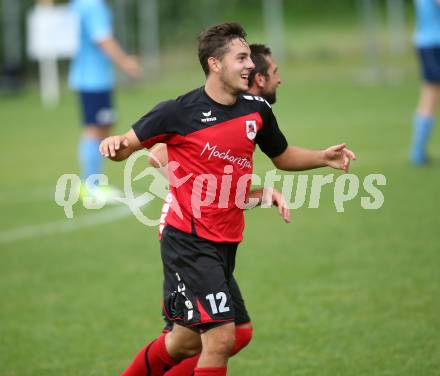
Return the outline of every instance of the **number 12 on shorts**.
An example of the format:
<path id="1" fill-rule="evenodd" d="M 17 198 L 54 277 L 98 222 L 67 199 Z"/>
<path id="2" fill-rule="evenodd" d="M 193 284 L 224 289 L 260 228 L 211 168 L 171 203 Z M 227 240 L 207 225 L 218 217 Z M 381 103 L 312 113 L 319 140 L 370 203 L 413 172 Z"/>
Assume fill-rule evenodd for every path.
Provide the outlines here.
<path id="1" fill-rule="evenodd" d="M 226 306 L 227 298 L 226 294 L 223 292 L 218 292 L 214 298 L 214 294 L 210 294 L 206 296 L 206 300 L 208 300 L 210 304 L 212 313 L 215 314 L 219 313 L 228 312 L 230 311 L 230 307 Z M 217 309 L 217 304 L 216 299 L 219 303 L 219 304 Z"/>

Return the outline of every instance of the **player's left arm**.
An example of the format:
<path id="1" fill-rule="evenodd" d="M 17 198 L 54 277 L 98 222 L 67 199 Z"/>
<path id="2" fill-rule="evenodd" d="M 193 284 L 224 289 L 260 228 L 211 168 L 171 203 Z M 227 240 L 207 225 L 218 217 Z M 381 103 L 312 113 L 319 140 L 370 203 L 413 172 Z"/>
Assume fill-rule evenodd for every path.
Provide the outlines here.
<path id="1" fill-rule="evenodd" d="M 289 171 L 300 171 L 322 167 L 331 167 L 348 171 L 350 161 L 356 159 L 356 155 L 343 144 L 332 146 L 324 150 L 315 150 L 302 148 L 294 146 L 289 146 L 287 140 L 278 126 L 277 121 L 273 113 L 271 108 L 268 104 L 260 103 L 260 111 L 263 121 L 263 126 L 257 136 L 256 141 L 259 145 L 261 149 L 272 161 L 278 169 Z"/>
<path id="2" fill-rule="evenodd" d="M 331 167 L 336 169 L 340 169 L 346 172 L 348 171 L 351 160 L 355 160 L 356 158 L 355 154 L 343 144 L 339 144 L 323 150 L 313 150 L 292 146 L 288 146 L 283 153 L 271 159 L 273 163 L 278 169 L 289 171 L 299 171 L 323 167 Z"/>

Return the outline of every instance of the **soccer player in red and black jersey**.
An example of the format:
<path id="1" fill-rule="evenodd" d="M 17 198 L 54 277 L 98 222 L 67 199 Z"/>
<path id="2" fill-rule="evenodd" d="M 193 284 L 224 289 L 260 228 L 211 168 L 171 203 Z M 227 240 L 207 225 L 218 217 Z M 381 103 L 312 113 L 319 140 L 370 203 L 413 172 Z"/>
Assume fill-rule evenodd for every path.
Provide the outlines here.
<path id="1" fill-rule="evenodd" d="M 272 56 L 270 48 L 261 44 L 250 44 L 251 58 L 255 66 L 249 75 L 249 88 L 247 93 L 264 98 L 271 105 L 276 102 L 276 91 L 281 82 L 277 65 Z M 231 293 L 234 297 L 235 325 L 235 341 L 233 349 L 231 351 L 231 356 L 235 355 L 248 345 L 252 338 L 253 330 L 251 320 L 237 282 L 233 275 L 228 287 Z M 275 189 L 265 188 L 256 188 L 249 191 L 249 197 L 265 204 L 273 204 L 278 207 L 278 211 L 286 223 L 290 222 L 290 213 L 285 200 L 279 192 Z M 167 177 L 166 166 L 168 162 L 166 144 L 159 143 L 155 145 L 150 151 L 149 162 Z M 200 355 L 195 356 L 185 359 L 166 373 L 165 376 L 192 376 Z M 166 221 L 166 211 L 170 209 L 166 201 L 163 205 L 160 228 L 163 228 Z M 166 333 L 171 330 L 173 326 L 172 322 L 164 315 L 166 324 L 163 332 Z"/>
<path id="2" fill-rule="evenodd" d="M 251 58 L 254 64 L 254 69 L 250 72 L 248 80 L 249 84 L 248 94 L 261 97 L 267 101 L 272 106 L 276 101 L 276 93 L 281 81 L 277 65 L 272 56 L 270 48 L 263 44 L 250 44 Z M 253 189 L 249 194 L 253 198 L 257 198 L 261 201 L 270 202 L 278 207 L 280 214 L 285 222 L 290 222 L 290 211 L 288 210 L 284 199 L 278 191 L 274 190 Z M 168 162 L 166 144 L 159 143 L 150 149 L 149 163 L 154 167 L 160 170 L 160 171 L 167 179 L 168 177 L 166 166 Z"/>
<path id="3" fill-rule="evenodd" d="M 227 362 L 235 341 L 235 326 L 234 297 L 229 286 L 234 268 L 236 249 L 241 240 L 244 226 L 243 212 L 252 176 L 253 156 L 256 143 L 278 169 L 296 171 L 328 166 L 346 171 L 355 155 L 342 144 L 322 150 L 310 150 L 289 146 L 278 125 L 270 106 L 263 98 L 243 93 L 248 90 L 248 77 L 254 67 L 243 28 L 237 23 L 225 23 L 207 28 L 199 37 L 199 59 L 207 78 L 204 86 L 179 97 L 159 104 L 137 122 L 126 134 L 107 138 L 100 145 L 101 154 L 117 162 L 125 159 L 135 151 L 161 142 L 167 144 L 168 158 L 174 167 L 168 167 L 171 198 L 165 227 L 162 232 L 161 249 L 164 272 L 164 311 L 174 323 L 172 331 L 159 337 L 142 349 L 123 375 L 162 375 L 183 359 L 201 352 L 194 375 L 226 375 Z"/>

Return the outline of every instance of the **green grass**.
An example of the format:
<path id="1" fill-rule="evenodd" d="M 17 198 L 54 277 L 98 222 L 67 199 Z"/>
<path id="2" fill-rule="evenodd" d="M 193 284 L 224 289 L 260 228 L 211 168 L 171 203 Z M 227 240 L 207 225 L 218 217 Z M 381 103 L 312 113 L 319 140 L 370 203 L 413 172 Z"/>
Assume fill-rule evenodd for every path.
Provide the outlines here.
<path id="1" fill-rule="evenodd" d="M 352 165 L 352 172 L 362 178 L 371 173 L 383 173 L 387 178 L 384 207 L 376 211 L 362 210 L 359 196 L 345 205 L 345 213 L 336 213 L 333 203 L 332 186 L 325 186 L 319 209 L 302 208 L 293 212 L 291 225 L 284 225 L 275 210 L 256 210 L 246 213 L 247 224 L 244 241 L 239 250 L 236 273 L 255 326 L 255 336 L 249 347 L 230 361 L 230 375 L 389 375 L 426 376 L 440 374 L 440 304 L 438 207 L 440 144 L 439 132 L 435 133 L 430 146 L 434 162 L 431 166 L 417 169 L 408 165 L 407 156 L 413 110 L 417 99 L 418 85 L 416 65 L 412 54 L 386 63 L 399 68 L 401 79 L 363 87 L 358 81 L 362 65 L 356 55 L 336 55 L 320 60 L 311 53 L 281 65 L 282 83 L 275 109 L 280 125 L 292 144 L 316 148 L 344 141 L 357 152 L 359 160 Z M 160 332 L 161 267 L 156 228 L 146 228 L 133 217 L 74 231 L 33 237 L 0 244 L 0 375 L 111 375 L 120 372 L 144 343 Z M 76 145 L 79 133 L 75 96 L 66 91 L 59 107 L 51 111 L 41 110 L 37 90 L 33 89 L 18 98 L 1 98 L 1 157 L 0 224 L 2 232 L 30 225 L 63 220 L 64 212 L 52 199 L 56 181 L 62 173 L 76 173 Z M 117 100 L 119 119 L 117 130 L 121 132 L 159 100 L 176 96 L 202 83 L 199 69 L 195 64 L 184 75 L 170 71 L 157 82 L 119 90 Z M 110 183 L 122 184 L 122 164 L 108 164 Z M 262 174 L 272 166 L 259 150 L 256 155 L 256 172 Z M 76 217 L 90 214 L 78 204 L 73 208 Z M 161 203 L 156 202 L 148 209 L 151 214 L 158 213 Z M 335 171 L 321 170 L 316 173 L 327 174 Z"/>

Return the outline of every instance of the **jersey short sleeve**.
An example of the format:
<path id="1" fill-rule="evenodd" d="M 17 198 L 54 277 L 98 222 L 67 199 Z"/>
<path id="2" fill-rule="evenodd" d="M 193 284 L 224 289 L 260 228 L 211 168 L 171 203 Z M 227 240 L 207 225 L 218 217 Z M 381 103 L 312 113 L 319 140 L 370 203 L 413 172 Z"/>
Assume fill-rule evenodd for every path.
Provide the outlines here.
<path id="1" fill-rule="evenodd" d="M 104 0 L 91 0 L 84 6 L 83 13 L 83 20 L 82 20 L 87 31 L 93 41 L 98 42 L 104 39 L 112 36 L 112 27 L 111 12 L 109 8 L 106 4 Z"/>
<path id="2" fill-rule="evenodd" d="M 175 100 L 168 100 L 170 101 L 161 102 L 149 112 L 140 118 L 132 127 L 139 140 L 143 145 L 144 147 L 149 148 L 158 143 L 166 143 L 170 141 L 176 133 L 173 129 L 174 122 L 173 119 L 176 119 L 176 112 L 177 104 Z"/>
<path id="3" fill-rule="evenodd" d="M 279 128 L 276 118 L 272 111 L 271 107 L 265 102 L 261 104 L 263 107 L 261 113 L 263 121 L 263 125 L 262 129 L 258 133 L 256 138 L 256 142 L 259 146 L 262 151 L 270 158 L 274 158 L 278 156 L 283 153 L 286 149 L 288 145 L 287 141 L 284 135 Z"/>

